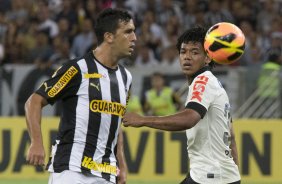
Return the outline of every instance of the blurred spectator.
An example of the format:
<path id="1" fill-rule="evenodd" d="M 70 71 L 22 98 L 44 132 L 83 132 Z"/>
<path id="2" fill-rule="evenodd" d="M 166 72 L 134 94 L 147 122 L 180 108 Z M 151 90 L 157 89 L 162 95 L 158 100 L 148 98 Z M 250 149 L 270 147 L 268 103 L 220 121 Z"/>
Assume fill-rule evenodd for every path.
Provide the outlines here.
<path id="1" fill-rule="evenodd" d="M 47 32 L 37 32 L 36 37 L 36 43 L 34 48 L 30 50 L 30 51 L 28 55 L 28 63 L 33 63 L 37 61 L 38 61 L 39 58 L 43 58 L 44 62 L 48 60 L 50 58 L 53 53 L 52 47 L 49 45 L 49 41 L 48 36 L 46 33 Z M 48 59 L 46 59 L 47 57 Z"/>
<path id="2" fill-rule="evenodd" d="M 139 45 L 138 48 L 138 52 L 136 60 L 134 65 L 138 67 L 138 66 L 141 67 L 139 66 L 148 67 L 153 67 L 158 65 L 158 62 L 155 57 L 153 53 L 152 49 L 151 49 L 146 45 Z"/>
<path id="3" fill-rule="evenodd" d="M 0 0 L 0 6 L 1 4 L 0 9 L 0 13 L 1 13 L 5 14 L 9 9 L 10 11 L 11 5 L 11 0 Z"/>
<path id="4" fill-rule="evenodd" d="M 139 114 L 142 115 L 144 114 L 143 111 L 141 103 L 139 96 L 135 95 L 132 95 L 129 100 L 127 107 L 127 111 L 130 112 L 134 112 Z"/>
<path id="5" fill-rule="evenodd" d="M 8 30 L 8 26 L 6 20 L 6 19 L 3 12 L 0 12 L 0 44 L 4 44 L 6 35 Z"/>
<path id="6" fill-rule="evenodd" d="M 20 18 L 23 19 L 27 19 L 28 17 L 28 11 L 25 9 L 24 4 L 25 6 L 25 1 L 21 0 L 13 0 L 11 1 L 12 3 L 12 9 L 6 13 L 6 17 L 8 21 L 14 21 Z M 1 5 L 2 7 L 2 4 Z"/>
<path id="7" fill-rule="evenodd" d="M 87 0 L 84 7 L 83 7 L 85 11 L 84 12 L 85 16 L 84 14 L 83 20 L 81 17 L 80 19 L 81 23 L 84 19 L 89 19 L 91 20 L 94 27 L 95 27 L 95 21 L 97 16 L 99 12 L 100 11 L 98 6 L 95 0 Z"/>
<path id="8" fill-rule="evenodd" d="M 278 14 L 278 10 L 275 8 L 279 7 L 277 3 L 278 3 L 278 1 L 270 0 L 264 0 L 266 1 L 262 1 L 262 6 L 261 11 L 258 13 L 257 18 L 257 30 L 262 32 L 263 34 L 268 35 L 269 32 L 271 32 L 271 25 L 274 20 L 274 17 Z M 280 18 L 281 20 L 281 17 Z"/>
<path id="9" fill-rule="evenodd" d="M 58 36 L 60 37 L 64 40 L 66 40 L 70 42 L 70 44 L 73 40 L 73 36 L 69 30 L 70 30 L 70 27 L 68 19 L 64 18 L 61 18 L 58 22 L 59 33 Z"/>
<path id="10" fill-rule="evenodd" d="M 53 13 L 51 14 L 55 14 L 55 15 L 62 11 L 63 6 L 62 4 L 62 0 L 48 0 L 48 6 L 49 10 Z"/>
<path id="11" fill-rule="evenodd" d="M 59 67 L 60 66 L 70 60 L 75 58 L 75 56 L 70 50 L 70 45 L 68 41 L 63 39 L 60 38 L 62 37 L 55 37 L 53 41 L 53 48 L 54 52 L 52 56 L 50 56 L 50 60 L 51 64 Z"/>
<path id="12" fill-rule="evenodd" d="M 245 51 L 239 62 L 236 62 L 234 63 L 238 65 L 240 62 L 240 65 L 245 66 L 250 66 L 254 64 L 261 64 L 263 59 L 263 56 L 262 58 L 263 53 L 261 49 L 260 49 L 262 45 L 262 38 L 254 31 L 252 26 L 249 21 L 245 21 L 245 20 L 241 22 L 239 26 L 243 32 L 245 36 L 246 40 L 245 41 Z"/>
<path id="13" fill-rule="evenodd" d="M 190 28 L 194 26 L 195 24 L 196 26 L 196 12 L 198 11 L 198 7 L 197 5 L 198 1 L 196 0 L 186 0 L 183 6 L 183 24 L 184 28 L 183 29 L 185 30 Z"/>
<path id="14" fill-rule="evenodd" d="M 38 11 L 39 17 L 38 15 L 39 19 L 40 23 L 39 22 L 38 29 L 39 31 L 43 31 L 47 33 L 49 38 L 53 38 L 58 35 L 59 31 L 57 23 L 51 19 L 49 12 L 48 6 L 44 5 L 42 7 L 41 5 L 39 12 Z"/>
<path id="15" fill-rule="evenodd" d="M 259 77 L 258 84 L 258 95 L 264 102 L 263 104 L 264 108 L 271 108 L 271 105 L 276 101 L 280 99 L 280 83 L 279 72 L 281 71 L 282 57 L 282 51 L 281 46 L 279 47 L 275 47 L 269 50 L 267 63 L 263 64 L 261 72 Z M 260 118 L 271 118 L 271 115 L 264 115 L 264 116 Z"/>
<path id="16" fill-rule="evenodd" d="M 163 115 L 167 115 L 175 113 L 177 109 L 182 105 L 181 101 L 178 95 L 168 86 L 166 86 L 164 76 L 160 73 L 153 73 L 151 77 L 151 89 L 146 92 L 145 102 L 144 109 L 146 114 L 161 116 Z"/>
<path id="17" fill-rule="evenodd" d="M 222 2 L 225 2 L 221 0 L 210 0 L 209 3 L 209 9 L 207 13 L 205 15 L 205 22 L 207 26 L 211 26 L 217 23 L 222 22 L 229 22 L 233 23 L 234 21 L 234 19 L 232 15 L 228 9 L 224 9 L 222 6 Z"/>
<path id="18" fill-rule="evenodd" d="M 174 45 L 170 45 L 172 46 L 169 46 L 163 49 L 161 61 L 160 66 L 165 67 L 176 69 L 181 69 L 180 66 L 178 58 L 178 54 L 177 50 Z"/>
<path id="19" fill-rule="evenodd" d="M 89 47 L 93 45 L 94 35 L 95 37 L 92 25 L 92 21 L 90 19 L 86 19 L 83 22 L 82 26 L 81 24 L 81 32 L 74 38 L 73 43 L 71 49 L 72 53 L 75 54 L 76 57 L 80 57 L 82 56 L 88 51 Z"/>
<path id="20" fill-rule="evenodd" d="M 162 0 L 159 7 L 159 10 L 156 12 L 158 16 L 156 17 L 158 17 L 157 21 L 160 25 L 164 27 L 170 18 L 170 17 L 174 16 L 178 17 L 176 18 L 181 21 L 182 19 L 182 15 L 179 4 L 175 2 L 172 1 L 174 0 Z"/>
<path id="21" fill-rule="evenodd" d="M 75 8 L 76 8 L 74 3 L 73 2 L 75 1 L 69 0 L 62 0 L 62 10 L 57 14 L 56 19 L 57 23 L 60 19 L 64 18 L 68 20 L 69 31 L 71 36 L 74 36 L 76 34 L 78 25 L 78 16 Z"/>
<path id="22" fill-rule="evenodd" d="M 248 22 L 254 27 L 256 23 L 257 13 L 257 12 L 259 8 L 259 4 L 257 1 L 239 0 L 234 0 L 230 5 L 230 9 L 232 14 L 234 18 L 234 22 L 237 26 L 238 25 L 243 21 L 247 21 Z"/>
<path id="23" fill-rule="evenodd" d="M 175 45 L 175 41 L 180 31 L 197 25 L 208 26 L 223 21 L 232 22 L 241 27 L 246 36 L 246 50 L 240 62 L 236 62 L 235 65 L 248 66 L 253 63 L 260 64 L 267 59 L 266 51 L 270 49 L 275 42 L 279 42 L 279 35 L 282 31 L 282 21 L 281 17 L 282 11 L 282 1 L 276 0 L 264 0 L 260 1 L 238 0 L 229 1 L 221 0 L 148 0 L 141 1 L 137 0 L 119 0 L 115 1 L 109 0 L 102 1 L 98 0 L 86 0 L 82 1 L 66 0 L 0 0 L 0 40 L 5 50 L 2 63 L 29 63 L 33 62 L 28 57 L 31 50 L 36 50 L 36 43 L 37 35 L 43 31 L 47 33 L 48 42 L 49 48 L 52 40 L 58 36 L 63 42 L 68 41 L 71 47 L 72 53 L 79 56 L 87 50 L 96 46 L 96 39 L 92 29 L 95 27 L 95 17 L 103 8 L 111 6 L 130 9 L 135 18 L 136 32 L 140 44 L 149 46 L 156 60 L 160 60 L 164 57 L 163 52 L 165 48 Z M 84 28 L 89 19 L 92 24 L 91 28 Z M 17 52 L 19 52 L 19 56 L 15 56 Z M 129 60 L 135 60 L 132 56 Z M 89 29 L 87 34 L 85 29 Z M 273 39 L 273 37 L 278 38 L 278 40 Z M 23 51 L 27 52 L 25 55 Z"/>
<path id="24" fill-rule="evenodd" d="M 181 25 L 176 16 L 171 16 L 173 17 L 170 17 L 167 23 L 166 23 L 162 38 L 161 39 L 161 47 L 162 49 L 170 46 L 173 45 L 175 46 L 177 42 L 177 35 L 179 35 Z"/>
<path id="25" fill-rule="evenodd" d="M 158 58 L 159 51 L 158 48 L 159 47 L 161 43 L 161 39 L 163 35 L 162 29 L 161 28 L 155 21 L 155 14 L 153 11 L 149 10 L 147 12 L 146 10 L 144 17 L 143 22 L 140 29 L 138 30 L 137 31 L 137 36 L 141 44 L 145 44 L 149 46 L 153 51 L 154 55 Z"/>

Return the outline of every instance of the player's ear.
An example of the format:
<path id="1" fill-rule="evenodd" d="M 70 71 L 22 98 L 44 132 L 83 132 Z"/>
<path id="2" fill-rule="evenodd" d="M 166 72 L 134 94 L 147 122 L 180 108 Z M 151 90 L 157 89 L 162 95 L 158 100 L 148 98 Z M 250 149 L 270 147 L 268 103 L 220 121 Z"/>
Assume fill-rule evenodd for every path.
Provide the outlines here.
<path id="1" fill-rule="evenodd" d="M 114 42 L 113 41 L 114 35 L 113 34 L 109 32 L 105 32 L 104 35 L 104 41 L 110 43 Z"/>
<path id="2" fill-rule="evenodd" d="M 204 61 L 205 59 L 205 64 L 208 64 L 212 61 L 208 55 L 206 54 L 205 58 Z"/>

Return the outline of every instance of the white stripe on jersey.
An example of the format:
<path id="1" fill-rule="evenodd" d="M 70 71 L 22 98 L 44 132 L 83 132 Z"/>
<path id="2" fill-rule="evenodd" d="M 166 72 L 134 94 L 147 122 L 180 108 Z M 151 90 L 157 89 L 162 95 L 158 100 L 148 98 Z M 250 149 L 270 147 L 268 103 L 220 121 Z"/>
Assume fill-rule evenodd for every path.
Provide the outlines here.
<path id="1" fill-rule="evenodd" d="M 78 99 L 76 110 L 76 124 L 74 136 L 74 141 L 75 141 L 73 145 L 70 158 L 69 167 L 70 170 L 75 171 L 81 172 L 81 169 L 77 167 L 77 166 L 81 165 L 81 161 L 83 156 L 84 148 L 85 148 L 86 136 L 85 132 L 87 132 L 88 124 L 87 125 L 84 123 L 89 121 L 85 121 L 85 117 L 89 117 L 89 97 L 88 93 L 89 89 L 89 85 L 88 80 L 90 79 L 86 79 L 82 76 L 86 73 L 88 73 L 88 68 L 85 59 L 82 59 L 77 62 L 78 66 L 79 65 L 81 72 L 82 77 L 82 81 L 78 91 L 77 94 L 79 98 Z"/>
<path id="2" fill-rule="evenodd" d="M 94 155 L 93 156 L 93 160 L 99 163 L 102 163 L 102 158 L 105 153 L 105 151 L 108 139 L 109 131 L 111 124 L 111 119 L 112 115 L 111 114 L 101 113 L 101 125 L 99 131 L 97 143 L 97 148 Z M 105 75 L 107 77 L 104 77 L 100 78 L 100 88 L 101 92 L 100 92 L 102 96 L 102 100 L 111 101 L 110 78 L 109 80 L 109 77 L 108 70 L 103 66 L 99 63 L 95 61 L 97 66 L 98 73 L 101 74 Z M 101 177 L 102 177 L 101 173 L 93 170 L 91 170 L 91 173 L 98 175 Z M 103 144 L 103 148 L 102 146 Z"/>
<path id="3" fill-rule="evenodd" d="M 132 76 L 130 72 L 125 68 L 124 68 L 126 72 L 127 78 L 127 85 L 126 83 L 127 95 L 128 95 L 130 85 L 132 80 Z"/>
<path id="4" fill-rule="evenodd" d="M 56 139 L 55 144 L 56 145 L 52 146 L 51 153 L 51 163 L 53 163 L 49 166 L 48 171 L 50 172 L 54 172 L 54 167 L 53 166 L 56 150 L 57 152 L 57 145 L 58 145 L 60 141 L 58 139 L 57 141 Z"/>

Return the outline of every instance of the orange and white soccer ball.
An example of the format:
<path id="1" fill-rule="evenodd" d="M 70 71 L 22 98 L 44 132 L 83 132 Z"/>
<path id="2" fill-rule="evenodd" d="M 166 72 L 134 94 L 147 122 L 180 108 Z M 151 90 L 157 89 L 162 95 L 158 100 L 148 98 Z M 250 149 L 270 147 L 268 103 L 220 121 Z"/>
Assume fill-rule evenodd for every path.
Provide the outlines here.
<path id="1" fill-rule="evenodd" d="M 245 37 L 242 31 L 235 25 L 231 23 L 223 22 L 214 25 L 208 30 L 205 37 L 204 46 L 205 50 L 210 58 L 214 61 L 219 64 L 230 64 L 236 61 L 241 57 L 244 52 L 245 44 Z"/>

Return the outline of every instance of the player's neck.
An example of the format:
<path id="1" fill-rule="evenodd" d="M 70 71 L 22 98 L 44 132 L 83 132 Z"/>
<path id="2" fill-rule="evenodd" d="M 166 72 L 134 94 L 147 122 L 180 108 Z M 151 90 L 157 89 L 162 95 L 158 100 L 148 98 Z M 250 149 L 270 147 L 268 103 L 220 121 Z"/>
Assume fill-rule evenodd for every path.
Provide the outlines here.
<path id="1" fill-rule="evenodd" d="M 99 61 L 100 62 L 107 67 L 111 68 L 112 69 L 116 69 L 117 67 L 118 61 L 118 57 L 115 56 L 114 53 L 112 53 L 110 48 L 109 47 L 105 48 L 105 46 L 98 46 L 94 51 L 93 49 L 93 53 L 96 59 L 97 58 Z"/>

